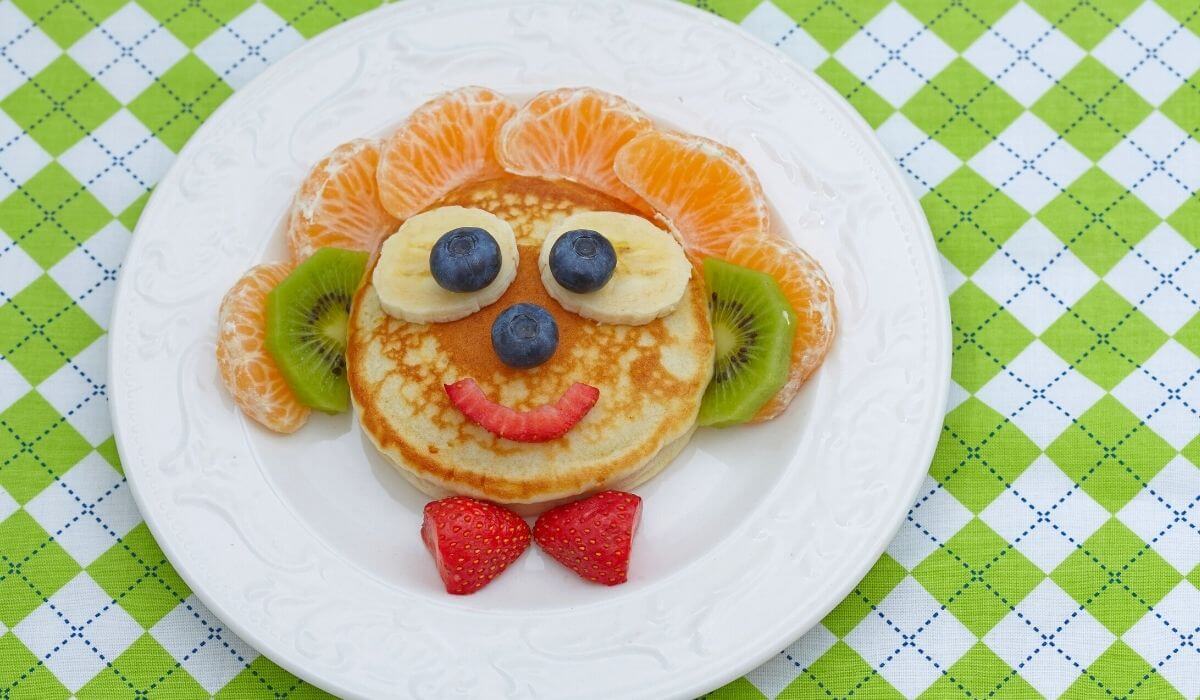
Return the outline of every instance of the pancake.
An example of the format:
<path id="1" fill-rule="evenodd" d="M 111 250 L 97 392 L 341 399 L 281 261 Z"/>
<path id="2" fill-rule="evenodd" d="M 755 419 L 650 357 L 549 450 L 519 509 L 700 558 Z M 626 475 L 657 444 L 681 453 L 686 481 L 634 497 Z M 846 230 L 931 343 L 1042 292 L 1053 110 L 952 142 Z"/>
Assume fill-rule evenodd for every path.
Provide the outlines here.
<path id="1" fill-rule="evenodd" d="M 700 402 L 712 372 L 714 346 L 703 279 L 695 272 L 676 311 L 644 326 L 601 324 L 564 310 L 543 288 L 537 264 L 540 245 L 547 231 L 568 215 L 585 211 L 633 212 L 619 201 L 577 185 L 508 176 L 465 186 L 445 197 L 436 206 L 455 204 L 489 211 L 511 223 L 518 243 L 519 263 L 516 279 L 499 301 L 464 319 L 447 323 L 411 324 L 388 316 L 382 309 L 368 275 L 355 297 L 348 328 L 347 373 L 359 422 L 375 446 L 414 486 L 434 497 L 461 494 L 503 503 L 548 505 L 581 494 L 611 488 L 630 489 L 659 473 L 683 448 L 693 432 Z M 576 380 L 599 388 L 600 396 L 592 410 L 563 437 L 542 444 L 507 441 L 470 422 L 450 403 L 443 385 L 468 377 L 474 378 L 492 400 L 521 411 L 556 401 Z M 519 302 L 537 303 L 553 314 L 559 329 L 559 345 L 552 359 L 536 368 L 520 370 L 505 366 L 491 349 L 490 332 L 493 321 L 506 307 Z"/>

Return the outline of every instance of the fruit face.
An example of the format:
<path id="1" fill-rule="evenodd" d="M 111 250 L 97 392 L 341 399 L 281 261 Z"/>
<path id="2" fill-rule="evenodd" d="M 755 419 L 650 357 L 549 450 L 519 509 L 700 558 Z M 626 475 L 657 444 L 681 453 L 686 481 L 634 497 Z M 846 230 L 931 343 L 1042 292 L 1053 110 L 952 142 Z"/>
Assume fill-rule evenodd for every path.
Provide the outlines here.
<path id="1" fill-rule="evenodd" d="M 565 233 L 552 245 L 549 258 L 549 267 L 555 279 L 561 286 L 574 293 L 585 294 L 599 290 L 611 279 L 617 263 L 616 251 L 611 243 L 599 232 L 587 229 L 575 229 Z"/>
<path id="2" fill-rule="evenodd" d="M 484 288 L 494 280 L 500 272 L 502 261 L 500 247 L 494 238 L 484 229 L 473 226 L 455 228 L 444 234 L 434 245 L 430 253 L 429 263 L 431 272 L 436 282 L 443 288 L 452 292 L 474 292 Z"/>
<path id="3" fill-rule="evenodd" d="M 493 349 L 504 363 L 514 368 L 525 369 L 535 367 L 545 362 L 554 354 L 558 344 L 558 328 L 553 316 L 544 308 L 534 304 L 523 303 L 513 305 L 503 311 L 493 323 L 491 334 Z"/>

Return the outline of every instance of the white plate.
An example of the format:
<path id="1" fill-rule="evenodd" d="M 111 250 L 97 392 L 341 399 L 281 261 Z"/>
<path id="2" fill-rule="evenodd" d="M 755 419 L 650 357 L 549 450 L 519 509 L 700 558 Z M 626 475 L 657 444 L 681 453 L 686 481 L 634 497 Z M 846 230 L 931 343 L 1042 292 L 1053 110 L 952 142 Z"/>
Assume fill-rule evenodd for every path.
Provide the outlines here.
<path id="1" fill-rule="evenodd" d="M 192 138 L 145 208 L 122 272 L 111 329 L 111 406 L 122 462 L 143 515 L 168 557 L 198 596 L 234 631 L 275 661 L 318 686 L 346 696 L 656 698 L 694 696 L 746 672 L 804 632 L 845 596 L 887 545 L 925 473 L 940 429 L 950 364 L 948 318 L 937 254 L 918 205 L 867 125 L 820 80 L 726 22 L 675 2 L 407 1 L 344 24 L 301 47 L 228 100 Z M 622 94 L 665 122 L 738 148 L 758 170 L 780 226 L 821 260 L 836 286 L 841 332 L 829 359 L 784 418 L 756 427 L 703 431 L 665 473 L 639 491 L 646 502 L 628 584 L 612 589 L 585 583 L 533 549 L 491 586 L 468 598 L 445 595 L 418 537 L 422 499 L 376 454 L 348 416 L 316 418 L 294 437 L 275 437 L 242 418 L 220 386 L 214 358 L 215 314 L 223 293 L 251 264 L 284 257 L 280 221 L 308 165 L 341 141 L 383 131 L 436 92 L 466 84 L 484 84 L 519 98 L 559 85 L 588 85 Z"/>

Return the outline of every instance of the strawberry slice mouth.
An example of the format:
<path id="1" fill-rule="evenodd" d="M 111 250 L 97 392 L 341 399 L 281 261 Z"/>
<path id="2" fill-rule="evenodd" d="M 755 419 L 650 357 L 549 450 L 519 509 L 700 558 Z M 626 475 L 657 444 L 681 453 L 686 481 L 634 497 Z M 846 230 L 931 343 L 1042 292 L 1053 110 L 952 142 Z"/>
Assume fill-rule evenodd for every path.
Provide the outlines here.
<path id="1" fill-rule="evenodd" d="M 579 382 L 573 383 L 555 403 L 543 405 L 527 411 L 518 411 L 490 400 L 473 378 L 466 378 L 444 386 L 451 403 L 470 420 L 498 437 L 519 442 L 544 442 L 562 437 L 576 425 L 591 409 L 599 398 L 599 389 Z"/>

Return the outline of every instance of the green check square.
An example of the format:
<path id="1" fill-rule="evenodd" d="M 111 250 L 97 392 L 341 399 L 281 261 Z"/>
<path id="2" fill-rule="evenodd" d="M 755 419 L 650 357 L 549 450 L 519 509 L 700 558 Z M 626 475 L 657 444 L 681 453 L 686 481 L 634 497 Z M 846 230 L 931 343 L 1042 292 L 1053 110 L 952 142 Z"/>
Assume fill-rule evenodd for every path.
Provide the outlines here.
<path id="1" fill-rule="evenodd" d="M 61 55 L 30 80 L 0 101 L 0 107 L 41 146 L 52 155 L 58 156 L 118 111 L 121 106 L 95 79 L 68 56 Z"/>
<path id="2" fill-rule="evenodd" d="M 304 3 L 293 0 L 264 0 L 264 4 L 272 9 L 305 37 L 309 38 L 356 15 L 379 6 L 381 0 L 338 0 L 334 1 L 314 0 Z M 739 21 L 755 7 L 759 4 L 758 0 L 715 0 L 707 3 L 709 9 L 733 21 Z"/>
<path id="3" fill-rule="evenodd" d="M 262 696 L 292 700 L 322 700 L 334 697 L 296 678 L 266 658 L 261 656 L 252 662 L 228 684 L 216 693 L 217 700 L 240 700 L 244 698 Z"/>
<path id="4" fill-rule="evenodd" d="M 1140 311 L 1101 280 L 1041 335 L 1043 343 L 1090 380 L 1109 391 L 1150 357 L 1166 342 L 1168 336 Z"/>
<path id="5" fill-rule="evenodd" d="M 105 700 L 118 697 L 150 697 L 183 698 L 208 697 L 207 693 L 170 654 L 148 634 L 143 634 L 117 658 L 110 661 L 108 668 L 101 671 L 76 694 L 80 700 Z"/>
<path id="6" fill-rule="evenodd" d="M 116 446 L 114 437 L 111 436 L 95 448 L 97 453 L 101 455 L 117 472 L 123 476 L 124 474 Z"/>
<path id="7" fill-rule="evenodd" d="M 1081 61 L 1033 105 L 1031 111 L 1062 136 L 1074 147 L 1094 161 L 1098 160 L 1123 138 L 1152 111 L 1153 107 L 1094 57 L 1088 56 Z"/>
<path id="8" fill-rule="evenodd" d="M 232 93 L 232 89 L 202 61 L 193 54 L 189 54 L 173 66 L 129 104 L 128 108 L 157 138 L 177 153 L 186 141 L 205 119 Z"/>
<path id="9" fill-rule="evenodd" d="M 253 4 L 253 0 L 206 0 L 202 2 L 195 0 L 138 0 L 139 4 L 181 41 L 192 49 Z"/>
<path id="10" fill-rule="evenodd" d="M 946 415 L 944 432 L 935 452 L 930 471 L 960 503 L 974 513 L 981 512 L 1036 459 L 1040 451 L 1015 425 L 978 399 L 971 397 Z"/>
<path id="11" fill-rule="evenodd" d="M 880 558 L 853 591 L 824 618 L 822 624 L 838 637 L 843 637 L 862 621 L 907 575 L 906 569 L 885 553 Z"/>
<path id="12" fill-rule="evenodd" d="M 62 48 L 68 48 L 128 1 L 126 0 L 88 0 L 84 2 L 33 0 L 13 0 L 16 5 Z"/>
<path id="13" fill-rule="evenodd" d="M 945 675 L 940 678 L 920 697 L 926 699 L 995 698 L 999 700 L 1022 700 L 1039 696 L 1037 692 L 1020 676 L 1017 670 L 1010 667 L 981 641 L 974 646 L 947 670 Z"/>
<path id="14" fill-rule="evenodd" d="M 888 0 L 775 0 L 775 4 L 782 10 L 827 50 L 832 53 L 853 36 L 888 4 Z"/>
<path id="15" fill-rule="evenodd" d="M 921 202 L 940 252 L 965 275 L 971 275 L 990 259 L 1021 225 L 1029 219 L 1029 214 L 1006 195 L 968 167 L 963 166 L 922 197 Z"/>
<path id="16" fill-rule="evenodd" d="M 1169 13 L 1172 17 L 1194 33 L 1200 36 L 1200 9 L 1193 0 L 1156 0 L 1156 4 Z"/>
<path id="17" fill-rule="evenodd" d="M 42 700 L 64 700 L 72 694 L 61 684 L 51 670 L 28 650 L 24 645 L 12 632 L 0 636 L 0 678 L 0 696 L 9 699 L 26 698 Z M 1 591 L 4 583 L 0 583 Z"/>
<path id="18" fill-rule="evenodd" d="M 137 526 L 89 566 L 88 573 L 110 595 L 143 627 L 149 629 L 191 595 L 191 591 L 170 565 L 144 523 Z"/>
<path id="19" fill-rule="evenodd" d="M 841 640 L 834 645 L 794 679 L 780 694 L 780 698 L 814 698 L 818 697 L 890 699 L 903 697 L 856 652 Z"/>
<path id="20" fill-rule="evenodd" d="M 31 391 L 0 414 L 0 443 L 6 451 L 0 458 L 0 485 L 19 503 L 25 504 L 50 484 L 56 476 L 63 474 L 87 455 L 91 448 L 83 437 L 49 404 L 35 391 Z"/>
<path id="21" fill-rule="evenodd" d="M 1120 636 L 1150 611 L 1154 605 L 1184 578 L 1146 543 L 1117 519 L 1113 518 L 1108 521 L 1060 564 L 1051 574 L 1050 578 L 1115 635 Z"/>
<path id="22" fill-rule="evenodd" d="M 22 620 L 80 572 L 80 566 L 26 511 L 19 510 L 0 523 L 0 622 L 11 628 Z"/>
<path id="23" fill-rule="evenodd" d="M 949 298 L 954 342 L 952 362 L 952 379 L 969 391 L 977 391 L 999 372 L 1033 341 L 1034 336 L 1002 306 L 971 282 L 966 282 Z"/>
<path id="24" fill-rule="evenodd" d="M 1017 0 L 975 0 L 967 4 L 961 0 L 900 0 L 899 4 L 905 8 L 927 27 L 931 29 L 945 42 L 960 53 L 966 49 L 988 30 L 994 23 L 1016 4 Z"/>
<path id="25" fill-rule="evenodd" d="M 111 215 L 88 190 L 56 162 L 48 165 L 0 202 L 0 221 L 7 232 L 29 256 L 45 269 L 51 267 L 98 231 L 112 219 Z"/>
<path id="26" fill-rule="evenodd" d="M 1194 193 L 1167 218 L 1167 222 L 1177 232 L 1196 248 L 1200 248 L 1200 193 Z M 1197 105 L 1197 123 L 1200 124 L 1200 105 Z"/>
<path id="27" fill-rule="evenodd" d="M 37 385 L 63 366 L 75 354 L 88 346 L 103 334 L 103 329 L 85 312 L 47 275 L 43 275 L 26 287 L 0 310 L 0 327 L 14 331 L 10 337 L 13 344 L 5 348 L 7 361 L 33 385 Z"/>
<path id="28" fill-rule="evenodd" d="M 901 111 L 913 123 L 961 159 L 967 160 L 998 136 L 1023 110 L 1019 103 L 960 56 L 952 62 L 902 106 Z"/>
<path id="29" fill-rule="evenodd" d="M 1037 218 L 1052 232 L 1069 247 L 1078 258 L 1098 275 L 1103 276 L 1160 222 L 1160 218 L 1134 195 L 1098 168 L 1092 168 L 1081 176 L 1037 213 Z"/>
<path id="30" fill-rule="evenodd" d="M 1046 449 L 1046 453 L 1065 474 L 1078 484 L 1094 499 L 1111 513 L 1116 513 L 1131 499 L 1175 456 L 1175 451 L 1123 405 L 1110 395 L 1106 395 L 1090 408 Z"/>
<path id="31" fill-rule="evenodd" d="M 1143 0 L 1105 0 L 1102 4 L 1083 0 L 1030 0 L 1028 4 L 1052 24 L 1056 26 L 1084 49 L 1091 50 L 1123 21 Z"/>
<path id="32" fill-rule="evenodd" d="M 1086 671 L 1064 692 L 1063 698 L 1104 698 L 1108 700 L 1115 698 L 1151 698 L 1161 700 L 1183 699 L 1182 695 L 1136 652 L 1118 639 L 1102 655 L 1090 664 Z"/>
<path id="33" fill-rule="evenodd" d="M 877 128 L 895 111 L 893 107 L 866 84 L 832 57 L 825 61 L 816 69 L 816 73 L 848 101 L 872 127 Z"/>
<path id="34" fill-rule="evenodd" d="M 1200 71 L 1194 74 L 1160 105 L 1159 110 L 1195 138 L 1200 138 Z M 1193 16 L 1200 18 L 1200 12 L 1193 11 Z"/>
<path id="35" fill-rule="evenodd" d="M 1011 611 L 1044 577 L 1041 571 L 1017 550 L 978 519 L 973 519 L 941 547 L 929 555 L 912 573 L 914 578 L 976 636 L 984 635 Z"/>

